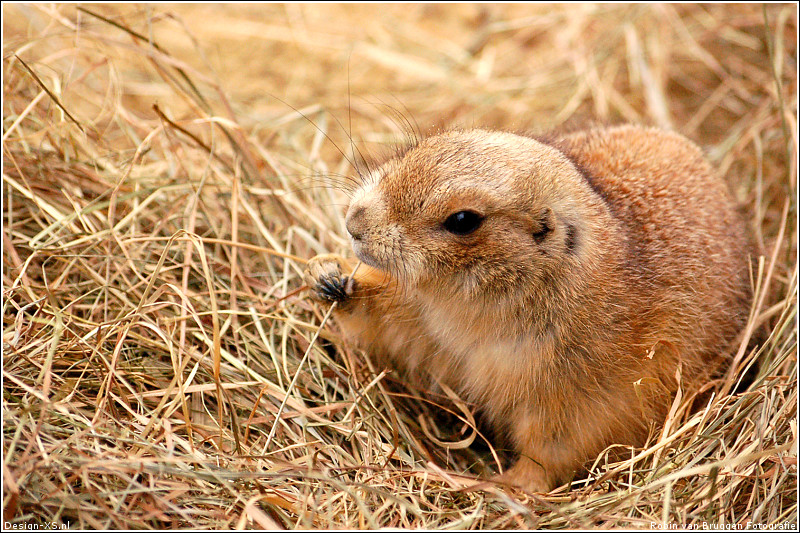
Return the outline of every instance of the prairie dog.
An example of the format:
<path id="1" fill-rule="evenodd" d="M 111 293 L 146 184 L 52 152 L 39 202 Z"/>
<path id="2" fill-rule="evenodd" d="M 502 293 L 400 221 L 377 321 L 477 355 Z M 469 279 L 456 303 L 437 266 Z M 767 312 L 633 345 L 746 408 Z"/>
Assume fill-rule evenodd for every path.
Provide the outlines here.
<path id="1" fill-rule="evenodd" d="M 508 437 L 521 457 L 500 479 L 533 491 L 550 491 L 610 444 L 642 445 L 652 424 L 662 421 L 678 387 L 676 372 L 680 366 L 683 392 L 698 388 L 718 367 L 749 314 L 748 232 L 725 185 L 692 142 L 677 134 L 633 125 L 580 131 L 543 140 L 508 133 L 480 130 L 453 131 L 426 138 L 367 176 L 353 197 L 345 220 L 355 254 L 363 263 L 352 280 L 346 279 L 356 261 L 329 254 L 311 259 L 304 276 L 318 299 L 339 302 L 336 314 L 346 334 L 371 354 L 425 383 L 436 377 L 480 407 L 495 429 Z"/>

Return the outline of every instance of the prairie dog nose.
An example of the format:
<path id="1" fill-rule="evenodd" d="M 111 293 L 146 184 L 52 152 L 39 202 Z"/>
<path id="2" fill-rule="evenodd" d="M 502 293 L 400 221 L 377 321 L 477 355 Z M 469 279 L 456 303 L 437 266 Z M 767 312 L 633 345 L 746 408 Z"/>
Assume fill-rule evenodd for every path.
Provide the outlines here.
<path id="1" fill-rule="evenodd" d="M 353 239 L 358 240 L 362 239 L 366 230 L 366 223 L 365 208 L 360 205 L 351 205 L 346 216 L 346 229 Z"/>

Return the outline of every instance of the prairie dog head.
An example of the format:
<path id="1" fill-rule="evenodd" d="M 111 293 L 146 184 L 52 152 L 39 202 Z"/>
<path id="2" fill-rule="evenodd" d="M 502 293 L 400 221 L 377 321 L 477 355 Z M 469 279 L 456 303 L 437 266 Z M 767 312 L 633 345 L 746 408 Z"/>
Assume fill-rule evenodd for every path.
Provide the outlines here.
<path id="1" fill-rule="evenodd" d="M 476 130 L 450 132 L 427 138 L 401 156 L 389 161 L 366 178 L 352 199 L 346 218 L 346 225 L 356 254 L 364 263 L 392 274 L 405 287 L 425 292 L 433 290 L 476 296 L 487 291 L 499 295 L 523 285 L 530 292 L 530 283 L 541 283 L 555 272 L 578 265 L 590 240 L 594 238 L 586 218 L 595 199 L 583 177 L 562 153 L 533 139 L 506 133 Z"/>

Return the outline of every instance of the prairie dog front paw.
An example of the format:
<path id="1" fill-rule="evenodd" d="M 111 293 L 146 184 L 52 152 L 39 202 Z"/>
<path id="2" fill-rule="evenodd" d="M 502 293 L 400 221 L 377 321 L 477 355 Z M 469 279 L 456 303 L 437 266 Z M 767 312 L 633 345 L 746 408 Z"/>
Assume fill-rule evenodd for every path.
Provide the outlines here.
<path id="1" fill-rule="evenodd" d="M 333 254 L 317 255 L 308 261 L 304 274 L 304 279 L 311 290 L 311 296 L 318 300 L 329 302 L 343 302 L 349 299 L 356 287 L 356 282 L 344 273 L 349 268 L 347 262 L 343 257 Z"/>

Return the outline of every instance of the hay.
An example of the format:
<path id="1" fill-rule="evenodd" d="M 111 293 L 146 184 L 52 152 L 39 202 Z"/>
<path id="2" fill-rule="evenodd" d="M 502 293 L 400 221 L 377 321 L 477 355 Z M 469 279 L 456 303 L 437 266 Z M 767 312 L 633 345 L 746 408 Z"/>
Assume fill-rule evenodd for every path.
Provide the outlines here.
<path id="1" fill-rule="evenodd" d="M 3 4 L 3 524 L 93 528 L 620 528 L 676 525 L 797 523 L 797 203 L 797 12 L 793 5 L 265 5 L 187 6 Z M 326 251 L 347 253 L 341 220 L 356 152 L 379 158 L 415 124 L 425 131 L 456 125 L 536 130 L 589 120 L 641 122 L 673 127 L 704 145 L 714 163 L 724 172 L 753 224 L 763 259 L 752 279 L 758 296 L 731 375 L 709 387 L 714 397 L 695 414 L 679 401 L 662 434 L 621 463 L 598 458 L 584 478 L 547 496 L 532 495 L 487 483 L 471 488 L 478 476 L 495 471 L 504 456 L 470 427 L 472 412 L 456 398 L 431 398 L 409 388 L 341 340 L 335 321 L 305 296 L 300 275 L 304 259 Z M 750 367 L 756 368 L 754 382 L 736 393 L 734 383 Z"/>

